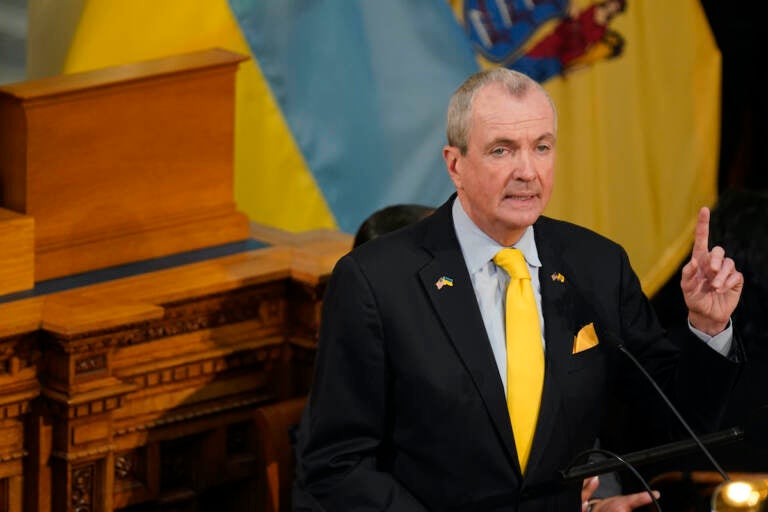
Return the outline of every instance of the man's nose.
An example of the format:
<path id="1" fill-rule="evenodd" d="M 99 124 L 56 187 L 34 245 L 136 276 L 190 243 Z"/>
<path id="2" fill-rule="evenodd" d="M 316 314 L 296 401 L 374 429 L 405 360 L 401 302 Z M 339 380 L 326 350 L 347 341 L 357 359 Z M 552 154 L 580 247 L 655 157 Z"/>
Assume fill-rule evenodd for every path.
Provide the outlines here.
<path id="1" fill-rule="evenodd" d="M 530 181 L 535 178 L 536 172 L 533 158 L 528 152 L 524 151 L 518 152 L 514 161 L 513 178 L 525 181 Z"/>

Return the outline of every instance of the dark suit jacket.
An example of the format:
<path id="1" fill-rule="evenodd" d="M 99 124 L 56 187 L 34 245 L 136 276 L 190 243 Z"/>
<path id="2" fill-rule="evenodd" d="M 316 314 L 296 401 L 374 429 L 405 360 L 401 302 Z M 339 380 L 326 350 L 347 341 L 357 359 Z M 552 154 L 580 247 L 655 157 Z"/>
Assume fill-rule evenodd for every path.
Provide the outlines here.
<path id="1" fill-rule="evenodd" d="M 526 475 L 521 475 L 502 385 L 453 225 L 451 210 L 452 198 L 425 221 L 360 246 L 337 263 L 325 295 L 314 381 L 298 437 L 297 494 L 307 493 L 328 511 L 515 510 L 579 511 L 579 483 L 542 496 L 527 496 L 529 487 L 551 479 L 599 436 L 603 444 L 623 433 L 605 430 L 606 420 L 653 393 L 635 369 L 627 368 L 622 355 L 605 344 L 572 355 L 574 335 L 589 322 L 618 334 L 652 374 L 677 398 L 687 417 L 702 429 L 714 429 L 717 419 L 710 405 L 722 402 L 739 367 L 694 338 L 684 340 L 681 348 L 667 340 L 620 246 L 584 228 L 543 217 L 533 227 L 542 265 L 540 276 L 546 345 L 546 370 L 540 415 Z M 441 276 L 453 277 L 453 286 L 435 286 Z M 560 272 L 565 281 L 551 277 Z"/>

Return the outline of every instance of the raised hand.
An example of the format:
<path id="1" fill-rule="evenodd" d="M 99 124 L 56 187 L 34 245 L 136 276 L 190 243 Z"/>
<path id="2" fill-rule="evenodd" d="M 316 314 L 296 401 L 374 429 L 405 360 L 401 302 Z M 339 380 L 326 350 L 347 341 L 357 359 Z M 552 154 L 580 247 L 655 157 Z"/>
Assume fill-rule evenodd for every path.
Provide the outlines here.
<path id="1" fill-rule="evenodd" d="M 725 328 L 739 300 L 743 286 L 743 275 L 736 270 L 734 261 L 726 256 L 722 247 L 717 246 L 709 250 L 708 245 L 710 212 L 708 208 L 702 207 L 699 212 L 691 260 L 682 269 L 681 287 L 689 314 L 689 320 L 694 327 L 710 335 L 718 334 Z"/>

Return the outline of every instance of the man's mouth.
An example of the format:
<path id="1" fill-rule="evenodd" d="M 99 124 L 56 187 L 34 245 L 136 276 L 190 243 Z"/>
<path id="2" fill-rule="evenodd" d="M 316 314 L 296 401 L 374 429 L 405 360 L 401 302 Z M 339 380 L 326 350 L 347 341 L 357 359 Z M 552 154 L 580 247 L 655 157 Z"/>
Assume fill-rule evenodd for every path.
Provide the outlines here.
<path id="1" fill-rule="evenodd" d="M 505 199 L 511 199 L 517 201 L 526 201 L 535 199 L 538 195 L 534 193 L 511 193 L 505 195 Z"/>

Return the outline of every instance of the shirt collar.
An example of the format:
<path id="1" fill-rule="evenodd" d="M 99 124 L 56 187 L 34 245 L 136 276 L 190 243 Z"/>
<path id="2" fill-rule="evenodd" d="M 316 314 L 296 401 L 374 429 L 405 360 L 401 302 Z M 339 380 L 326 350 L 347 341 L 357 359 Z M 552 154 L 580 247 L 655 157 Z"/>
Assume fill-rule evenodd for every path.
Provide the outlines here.
<path id="1" fill-rule="evenodd" d="M 490 261 L 503 246 L 484 233 L 468 216 L 462 206 L 460 201 L 457 197 L 452 204 L 452 213 L 454 226 L 461 249 L 470 274 L 477 272 Z M 513 247 L 521 250 L 528 265 L 534 267 L 541 267 L 541 263 L 536 246 L 533 226 L 529 226 L 520 239 Z"/>

